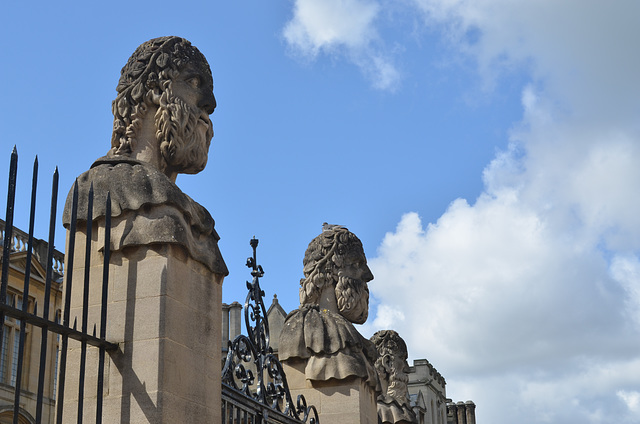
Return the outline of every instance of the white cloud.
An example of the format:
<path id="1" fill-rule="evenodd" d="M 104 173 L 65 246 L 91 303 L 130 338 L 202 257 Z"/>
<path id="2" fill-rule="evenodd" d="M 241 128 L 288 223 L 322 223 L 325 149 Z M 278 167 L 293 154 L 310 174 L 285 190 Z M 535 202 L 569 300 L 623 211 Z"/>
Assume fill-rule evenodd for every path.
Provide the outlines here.
<path id="1" fill-rule="evenodd" d="M 634 411 L 634 397 L 638 390 L 638 383 L 634 373 L 640 372 L 640 361 L 618 361 L 604 365 L 586 362 L 572 369 L 570 373 L 559 373 L 555 375 L 538 374 L 529 372 L 507 373 L 479 378 L 447 378 L 447 387 L 456 386 L 457 399 L 473 399 L 477 406 L 477 414 L 491 418 L 492 423 L 569 423 L 579 422 L 608 424 L 613 422 L 620 423 L 637 423 L 637 410 Z M 622 390 L 616 390 L 616 387 L 626 387 Z M 480 415 L 477 422 L 483 419 Z"/>
<path id="2" fill-rule="evenodd" d="M 293 17 L 284 28 L 283 34 L 286 41 L 295 52 L 312 59 L 321 53 L 344 56 L 359 67 L 375 88 L 383 90 L 393 90 L 398 85 L 400 74 L 389 56 L 380 45 L 375 23 L 380 11 L 380 5 L 375 0 L 295 0 Z"/>
<path id="3" fill-rule="evenodd" d="M 640 38 L 640 3 L 634 0 L 610 2 L 586 1 L 436 0 L 378 3 L 373 0 L 331 1 L 296 0 L 293 19 L 284 31 L 288 44 L 304 55 L 339 54 L 358 65 L 377 88 L 394 87 L 401 74 L 380 48 L 385 44 L 376 27 L 392 7 L 410 7 L 421 12 L 425 26 L 439 31 L 451 47 L 448 53 L 472 58 L 487 88 L 496 87 L 502 77 L 516 70 L 530 76 L 522 91 L 522 119 L 512 127 L 508 148 L 496 155 L 483 171 L 484 193 L 472 203 L 458 198 L 435 223 L 423 224 L 417 212 L 404 215 L 395 230 L 386 235 L 370 265 L 376 277 L 370 286 L 378 305 L 364 331 L 393 327 L 407 340 L 412 358 L 426 357 L 447 377 L 450 398 L 475 400 L 479 421 L 504 422 L 584 422 L 588 423 L 637 422 L 640 390 L 640 262 L 640 104 L 640 54 L 633 41 Z"/>
<path id="4" fill-rule="evenodd" d="M 616 279 L 626 292 L 627 312 L 631 320 L 635 321 L 640 329 L 640 261 L 637 257 L 630 255 L 616 255 L 611 262 L 611 273 L 614 279 Z"/>
<path id="5" fill-rule="evenodd" d="M 369 286 L 380 304 L 371 329 L 394 328 L 407 340 L 411 357 L 429 359 L 447 378 L 450 397 L 456 400 L 475 400 L 479 416 L 503 417 L 504 422 L 612 422 L 612 417 L 630 419 L 623 409 L 617 409 L 612 394 L 620 390 L 640 390 L 640 384 L 636 377 L 640 371 L 640 326 L 628 325 L 627 313 L 638 312 L 638 258 L 619 259 L 609 271 L 606 261 L 595 251 L 576 247 L 565 233 L 553 234 L 541 219 L 530 211 L 520 209 L 519 199 L 513 193 L 497 197 L 483 196 L 472 207 L 462 200 L 455 201 L 439 221 L 424 228 L 415 212 L 405 215 L 394 232 L 387 234 L 375 258 L 369 260 L 376 279 Z M 632 290 L 632 296 L 626 296 L 623 290 Z M 620 280 L 626 284 L 620 291 Z"/>
<path id="6" fill-rule="evenodd" d="M 437 223 L 423 230 L 416 214 L 405 214 L 395 233 L 387 234 L 376 257 L 370 261 L 376 279 L 371 284 L 372 291 L 383 307 L 403 312 L 406 319 L 392 321 L 385 312 L 385 321 L 400 328 L 411 341 L 412 356 L 428 356 L 436 365 L 440 359 L 457 370 L 473 374 L 502 369 L 517 369 L 525 362 L 531 367 L 544 368 L 556 361 L 556 368 L 580 356 L 587 350 L 594 352 L 610 349 L 613 335 L 620 335 L 623 317 L 616 312 L 624 307 L 624 302 L 616 298 L 617 284 L 608 276 L 606 264 L 597 254 L 577 249 L 574 244 L 565 243 L 565 234 L 554 235 L 542 220 L 530 211 L 522 208 L 515 194 L 509 193 L 496 198 L 484 196 L 472 207 L 462 200 L 455 201 Z M 589 332 L 575 331 L 581 328 L 589 328 Z"/>
<path id="7" fill-rule="evenodd" d="M 342 45 L 354 48 L 360 48 L 369 44 L 375 36 L 375 31 L 373 27 L 373 22 L 379 11 L 379 7 L 375 2 L 358 0 L 328 0 L 324 1 L 304 0 L 299 0 L 295 3 L 293 19 L 286 26 L 284 30 L 285 37 L 288 42 L 307 53 L 315 55 L 322 49 L 328 50 Z"/>
<path id="8" fill-rule="evenodd" d="M 382 305 L 377 308 L 376 315 L 375 319 L 372 324 L 365 324 L 365 327 L 361 331 L 365 334 L 372 335 L 375 331 L 370 331 L 370 329 L 379 328 L 393 328 L 397 326 L 397 323 L 404 321 L 405 316 L 402 310 L 396 309 L 387 305 Z"/>
<path id="9" fill-rule="evenodd" d="M 588 423 L 637 422 L 640 366 L 640 166 L 640 84 L 640 55 L 632 42 L 640 37 L 640 28 L 633 17 L 640 16 L 640 3 L 625 1 L 612 3 L 575 1 L 415 0 L 428 25 L 440 25 L 454 49 L 474 58 L 488 87 L 514 69 L 527 69 L 530 80 L 522 89 L 522 120 L 513 126 L 507 150 L 499 152 L 483 173 L 485 192 L 473 202 L 457 198 L 435 223 L 423 224 L 417 213 L 404 214 L 395 230 L 386 235 L 370 265 L 376 277 L 370 286 L 381 313 L 372 323 L 392 325 L 407 340 L 412 358 L 426 357 L 447 377 L 449 398 L 476 401 L 479 423 L 485 413 L 491 423 L 584 422 Z"/>
<path id="10" fill-rule="evenodd" d="M 376 89 L 392 91 L 396 89 L 400 79 L 400 73 L 396 68 L 389 60 L 389 59 L 377 53 L 367 51 L 363 54 L 359 54 L 354 60 L 361 68 Z"/>
<path id="11" fill-rule="evenodd" d="M 627 406 L 630 411 L 637 414 L 640 414 L 640 392 L 636 391 L 629 391 L 621 390 L 616 392 L 617 396 L 623 400 Z"/>
<path id="12" fill-rule="evenodd" d="M 640 14 L 640 3 L 633 0 L 606 2 L 574 0 L 557 1 L 465 0 L 413 0 L 413 4 L 424 13 L 426 25 L 444 25 L 446 33 L 453 46 L 476 58 L 481 72 L 488 82 L 517 67 L 528 67 L 535 82 L 544 82 L 546 90 L 553 93 L 554 100 L 570 107 L 573 114 L 595 114 L 612 119 L 632 120 L 637 118 L 639 86 L 631 83 L 640 70 L 640 55 L 632 42 L 638 35 L 637 18 Z"/>

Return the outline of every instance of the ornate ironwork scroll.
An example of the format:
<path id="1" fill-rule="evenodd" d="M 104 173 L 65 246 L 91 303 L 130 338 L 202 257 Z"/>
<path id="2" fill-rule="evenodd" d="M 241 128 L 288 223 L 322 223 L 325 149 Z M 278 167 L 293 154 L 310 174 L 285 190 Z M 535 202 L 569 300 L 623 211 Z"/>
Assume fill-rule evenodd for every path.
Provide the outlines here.
<path id="1" fill-rule="evenodd" d="M 315 406 L 308 406 L 303 396 L 299 395 L 294 403 L 287 382 L 285 373 L 280 362 L 274 354 L 269 342 L 269 329 L 263 297 L 265 293 L 260 287 L 259 280 L 264 274 L 263 267 L 257 264 L 256 252 L 259 240 L 254 237 L 250 242 L 253 252 L 253 256 L 247 259 L 246 265 L 251 268 L 252 282 L 246 282 L 249 291 L 244 305 L 245 321 L 248 336 L 238 335 L 233 341 L 229 341 L 229 347 L 222 374 L 222 383 L 265 407 L 260 413 L 267 422 L 272 422 L 267 419 L 271 412 L 271 418 L 281 414 L 288 418 L 290 422 L 302 422 L 312 424 L 320 424 Z"/>

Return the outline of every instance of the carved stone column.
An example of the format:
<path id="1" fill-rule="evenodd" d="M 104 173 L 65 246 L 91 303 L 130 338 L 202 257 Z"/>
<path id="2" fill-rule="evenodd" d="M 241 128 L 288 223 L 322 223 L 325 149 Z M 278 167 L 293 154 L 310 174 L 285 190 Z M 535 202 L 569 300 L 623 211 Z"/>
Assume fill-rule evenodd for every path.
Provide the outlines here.
<path id="1" fill-rule="evenodd" d="M 222 344 L 222 348 L 225 352 L 227 348 L 227 344 L 230 339 L 229 313 L 229 305 L 225 303 L 222 303 L 222 340 L 221 338 Z"/>
<path id="2" fill-rule="evenodd" d="M 466 406 L 464 402 L 461 401 L 457 403 L 457 408 L 458 424 L 467 424 L 466 417 Z"/>
<path id="3" fill-rule="evenodd" d="M 447 423 L 450 424 L 458 424 L 458 414 L 457 409 L 458 411 L 457 405 L 452 402 L 447 404 Z"/>
<path id="4" fill-rule="evenodd" d="M 465 405 L 466 407 L 466 424 L 476 424 L 475 415 L 475 411 L 476 405 L 471 401 L 467 401 Z"/>
<path id="5" fill-rule="evenodd" d="M 242 310 L 242 306 L 239 302 L 235 301 L 229 305 L 229 327 L 230 325 L 229 332 L 230 340 L 232 340 L 242 332 L 241 320 Z"/>

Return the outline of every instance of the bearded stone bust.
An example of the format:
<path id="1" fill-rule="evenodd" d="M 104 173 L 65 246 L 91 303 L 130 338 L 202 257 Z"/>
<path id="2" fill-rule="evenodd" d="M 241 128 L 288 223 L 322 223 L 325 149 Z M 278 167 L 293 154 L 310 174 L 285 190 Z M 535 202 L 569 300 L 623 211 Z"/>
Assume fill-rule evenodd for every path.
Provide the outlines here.
<path id="1" fill-rule="evenodd" d="M 149 40 L 138 47 L 123 68 L 116 90 L 118 94 L 112 105 L 114 120 L 111 148 L 105 156 L 96 160 L 89 170 L 78 177 L 79 194 L 78 223 L 82 225 L 87 219 L 87 202 L 90 185 L 94 188 L 93 222 L 104 218 L 107 191 L 111 193 L 112 205 L 112 230 L 111 249 L 118 250 L 126 247 L 162 244 L 173 244 L 183 246 L 191 257 L 207 266 L 213 272 L 226 276 L 228 272 L 218 248 L 219 237 L 214 228 L 214 221 L 208 211 L 185 194 L 174 184 L 179 173 L 194 174 L 203 170 L 207 162 L 209 146 L 213 135 L 213 127 L 209 116 L 216 107 L 211 70 L 203 54 L 188 41 L 180 37 L 170 36 Z M 72 195 L 70 191 L 63 216 L 63 222 L 68 229 L 70 223 Z"/>
<path id="2" fill-rule="evenodd" d="M 342 380 L 351 377 L 363 378 L 374 390 L 379 387 L 377 375 L 372 365 L 377 355 L 375 347 L 356 330 L 353 324 L 362 324 L 367 320 L 369 292 L 367 282 L 374 278 L 368 266 L 361 241 L 345 227 L 324 225 L 322 233 L 311 241 L 306 251 L 303 263 L 304 278 L 300 281 L 300 308 L 292 312 L 287 316 L 279 341 L 279 358 L 285 362 L 306 361 L 304 368 L 306 379 L 313 381 Z"/>
<path id="3" fill-rule="evenodd" d="M 407 362 L 408 354 L 406 343 L 394 330 L 383 330 L 375 333 L 371 339 L 377 350 L 378 356 L 375 362 L 375 367 L 381 382 L 381 392 L 377 400 L 379 423 L 404 424 L 417 423 L 417 418 L 411 407 L 407 384 L 409 380 L 408 376 L 409 366 Z"/>

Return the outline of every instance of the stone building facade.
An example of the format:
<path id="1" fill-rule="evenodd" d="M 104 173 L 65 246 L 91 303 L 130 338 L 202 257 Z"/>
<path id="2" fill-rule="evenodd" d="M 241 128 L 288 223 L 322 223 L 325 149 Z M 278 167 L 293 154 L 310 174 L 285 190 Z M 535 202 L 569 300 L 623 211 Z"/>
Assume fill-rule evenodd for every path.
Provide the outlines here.
<path id="1" fill-rule="evenodd" d="M 28 300 L 23 298 L 26 270 L 26 263 L 28 235 L 14 226 L 9 259 L 9 270 L 7 294 L 7 303 L 21 309 L 23 302 L 28 302 L 28 311 L 32 313 L 37 306 L 41 311 L 45 301 L 46 262 L 48 242 L 34 238 L 32 262 L 30 268 Z M 0 355 L 0 423 L 12 423 L 14 406 L 20 332 L 20 321 L 6 316 L 4 322 L 2 348 Z M 25 345 L 20 396 L 20 412 L 18 422 L 22 424 L 35 423 L 36 398 L 40 353 L 41 330 L 37 327 L 28 325 L 25 332 Z M 43 423 L 53 423 L 56 393 L 59 336 L 49 332 L 46 356 L 46 371 L 44 376 Z M 53 278 L 50 297 L 50 319 L 55 320 L 60 318 L 62 305 L 62 285 L 64 254 L 54 249 L 52 274 Z M 5 222 L 0 219 L 0 243 L 4 243 Z M 1 257 L 0 264 L 5 260 Z"/>
<path id="2" fill-rule="evenodd" d="M 452 401 L 446 397 L 446 382 L 444 378 L 430 362 L 426 359 L 413 360 L 413 364 L 409 369 L 408 375 L 409 379 L 408 384 L 409 392 L 418 420 L 419 424 L 447 424 L 447 403 Z"/>

